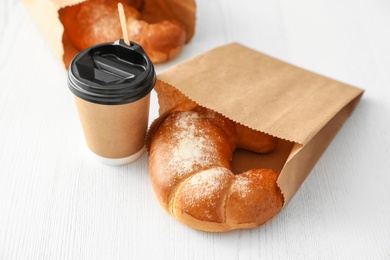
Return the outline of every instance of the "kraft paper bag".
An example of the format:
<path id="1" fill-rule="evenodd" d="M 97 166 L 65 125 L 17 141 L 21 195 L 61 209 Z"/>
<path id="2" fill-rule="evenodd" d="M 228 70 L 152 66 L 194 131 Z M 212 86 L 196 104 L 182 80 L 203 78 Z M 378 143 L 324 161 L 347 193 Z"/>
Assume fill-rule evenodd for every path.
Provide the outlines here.
<path id="1" fill-rule="evenodd" d="M 84 2 L 86 0 L 22 0 L 25 6 L 42 33 L 44 38 L 48 42 L 57 58 L 64 64 L 65 68 L 67 68 L 73 58 L 80 50 L 76 49 L 70 41 L 69 41 L 64 33 L 64 28 L 59 18 L 59 9 Z M 187 43 L 191 40 L 195 32 L 196 14 L 196 5 L 195 0 L 144 0 L 142 8 L 140 12 L 141 16 L 140 19 L 152 23 L 167 19 L 174 19 L 180 22 L 185 27 L 187 35 Z M 118 16 L 118 24 L 119 22 L 119 15 L 114 14 Z M 95 0 L 87 0 L 91 1 Z"/>
<path id="2" fill-rule="evenodd" d="M 345 121 L 352 113 L 363 94 L 363 90 L 305 70 L 258 52 L 236 43 L 232 43 L 212 50 L 177 65 L 159 74 L 155 89 L 158 94 L 161 115 L 152 125 L 148 132 L 152 133 L 166 114 L 178 107 L 182 110 L 190 109 L 197 105 L 203 106 L 220 113 L 229 118 L 250 128 L 270 134 L 279 138 L 276 150 L 268 154 L 258 154 L 243 150 L 237 150 L 233 156 L 232 166 L 235 173 L 239 173 L 252 168 L 261 167 L 270 168 L 280 173 L 278 184 L 285 198 L 285 205 L 290 201 Z"/>

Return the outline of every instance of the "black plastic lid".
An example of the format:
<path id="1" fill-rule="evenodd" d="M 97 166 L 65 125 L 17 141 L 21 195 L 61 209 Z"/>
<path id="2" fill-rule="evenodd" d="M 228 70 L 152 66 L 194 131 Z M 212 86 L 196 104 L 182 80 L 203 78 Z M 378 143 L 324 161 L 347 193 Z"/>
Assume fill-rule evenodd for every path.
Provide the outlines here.
<path id="1" fill-rule="evenodd" d="M 148 94 L 154 87 L 156 80 L 156 76 L 153 64 L 140 45 L 131 42 L 130 46 L 125 44 L 122 39 L 112 43 L 106 43 L 93 46 L 79 53 L 73 60 L 70 65 L 68 72 L 68 85 L 73 94 L 80 98 L 94 103 L 110 105 L 117 105 L 130 103 L 139 100 Z"/>

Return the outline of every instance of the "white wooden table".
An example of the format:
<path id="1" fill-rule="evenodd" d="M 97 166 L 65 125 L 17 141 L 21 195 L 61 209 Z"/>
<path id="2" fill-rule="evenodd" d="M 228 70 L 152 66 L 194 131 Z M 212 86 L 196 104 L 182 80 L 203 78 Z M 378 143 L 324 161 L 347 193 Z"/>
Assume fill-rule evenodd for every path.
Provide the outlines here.
<path id="1" fill-rule="evenodd" d="M 198 0 L 198 19 L 196 36 L 177 59 L 157 67 L 158 73 L 177 63 L 217 46 L 234 41 L 307 69 L 366 90 L 362 100 L 356 110 L 340 131 L 294 198 L 273 220 L 260 228 L 217 234 L 200 232 L 186 227 L 165 213 L 158 203 L 151 188 L 148 172 L 148 159 L 146 155 L 134 163 L 123 167 L 110 167 L 99 164 L 90 157 L 85 145 L 74 101 L 66 83 L 66 73 L 42 37 L 20 0 L 1 0 L 0 5 L 0 259 L 279 259 L 390 259 L 390 0 L 295 0 L 264 1 L 260 0 Z M 157 100 L 153 95 L 150 119 L 157 117 Z"/>

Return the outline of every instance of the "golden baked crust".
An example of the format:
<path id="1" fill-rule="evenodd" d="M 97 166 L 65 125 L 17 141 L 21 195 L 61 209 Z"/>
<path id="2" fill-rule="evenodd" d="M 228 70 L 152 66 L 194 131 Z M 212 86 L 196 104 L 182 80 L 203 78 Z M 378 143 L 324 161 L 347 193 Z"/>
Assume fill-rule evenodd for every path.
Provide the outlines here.
<path id="1" fill-rule="evenodd" d="M 123 37 L 118 12 L 117 4 L 122 2 L 127 20 L 127 28 L 130 40 L 142 46 L 152 62 L 156 63 L 166 61 L 172 58 L 178 54 L 187 40 L 186 31 L 183 25 L 174 20 L 164 20 L 151 24 L 143 20 L 139 20 L 141 16 L 139 11 L 135 7 L 142 6 L 143 2 L 138 0 L 130 1 L 134 6 L 128 4 L 129 1 L 121 0 L 89 0 L 76 5 L 69 6 L 59 10 L 59 17 L 64 27 L 64 32 L 67 37 L 79 51 L 100 43 L 113 42 Z"/>
<path id="2" fill-rule="evenodd" d="M 201 107 L 196 107 L 191 111 L 176 111 L 169 114 L 153 126 L 153 130 L 148 133 L 150 158 L 150 170 L 152 186 L 159 201 L 166 211 L 185 224 L 197 229 L 206 231 L 219 232 L 240 228 L 251 228 L 261 225 L 277 214 L 283 206 L 284 200 L 280 190 L 276 183 L 278 173 L 268 169 L 255 169 L 236 175 L 231 172 L 230 161 L 234 149 L 238 147 L 247 148 L 259 152 L 269 152 L 276 146 L 276 138 L 250 129 L 235 123 L 219 114 Z"/>
<path id="3" fill-rule="evenodd" d="M 59 10 L 59 17 L 64 27 L 64 32 L 72 43 L 78 50 L 82 50 L 97 44 L 107 42 L 112 42 L 117 40 L 122 37 L 121 27 L 118 14 L 117 2 L 125 3 L 124 1 L 94 0 L 89 0 L 79 4 L 68 6 Z M 132 17 L 137 18 L 140 16 L 138 11 L 134 8 L 124 3 L 124 10 L 126 17 Z"/>

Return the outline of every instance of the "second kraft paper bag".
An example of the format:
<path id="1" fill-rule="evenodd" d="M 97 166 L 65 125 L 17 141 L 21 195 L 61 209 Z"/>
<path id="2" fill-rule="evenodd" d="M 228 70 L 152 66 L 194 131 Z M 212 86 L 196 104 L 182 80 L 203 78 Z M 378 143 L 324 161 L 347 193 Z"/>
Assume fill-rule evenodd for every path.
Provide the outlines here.
<path id="1" fill-rule="evenodd" d="M 233 172 L 238 173 L 256 167 L 265 167 L 280 172 L 278 183 L 284 196 L 286 205 L 297 191 L 345 121 L 352 113 L 363 94 L 363 90 L 308 71 L 271 57 L 236 43 L 232 43 L 214 49 L 175 66 L 163 72 L 158 75 L 158 82 L 155 88 L 158 94 L 161 116 L 178 107 L 190 107 L 195 103 L 213 110 L 237 122 L 256 130 L 270 134 L 279 138 L 278 144 L 274 152 L 267 154 L 258 154 L 242 150 L 235 151 L 232 162 Z"/>

